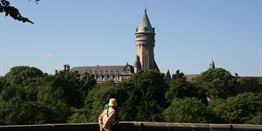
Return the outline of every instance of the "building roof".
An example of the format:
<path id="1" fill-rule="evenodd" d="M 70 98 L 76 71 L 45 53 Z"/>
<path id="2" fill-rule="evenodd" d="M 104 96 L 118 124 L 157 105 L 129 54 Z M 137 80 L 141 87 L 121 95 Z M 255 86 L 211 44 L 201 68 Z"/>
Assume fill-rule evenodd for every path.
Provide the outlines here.
<path id="1" fill-rule="evenodd" d="M 86 72 L 92 74 L 125 74 L 124 70 L 131 70 L 129 71 L 133 72 L 133 66 L 132 66 L 128 64 L 127 65 L 113 66 L 98 66 L 100 65 L 94 66 L 89 66 L 75 67 L 70 70 L 73 71 L 77 71 L 79 73 L 84 73 Z"/>
<path id="2" fill-rule="evenodd" d="M 154 65 L 153 69 L 159 71 L 160 71 L 154 59 Z"/>
<path id="3" fill-rule="evenodd" d="M 186 80 L 186 81 L 191 82 L 192 82 L 193 79 L 201 75 L 202 74 L 185 74 Z"/>
<path id="4" fill-rule="evenodd" d="M 153 29 L 152 27 L 147 14 L 147 10 L 145 8 L 145 12 L 139 27 L 137 29 L 136 33 L 154 33 L 155 31 L 154 27 Z"/>

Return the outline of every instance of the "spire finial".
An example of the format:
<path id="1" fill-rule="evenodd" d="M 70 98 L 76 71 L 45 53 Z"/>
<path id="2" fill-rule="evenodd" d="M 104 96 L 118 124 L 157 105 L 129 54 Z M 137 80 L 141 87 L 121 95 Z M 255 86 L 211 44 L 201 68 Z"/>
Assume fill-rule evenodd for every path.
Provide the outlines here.
<path id="1" fill-rule="evenodd" d="M 145 3 L 145 11 L 143 12 L 147 13 L 147 7 Z"/>

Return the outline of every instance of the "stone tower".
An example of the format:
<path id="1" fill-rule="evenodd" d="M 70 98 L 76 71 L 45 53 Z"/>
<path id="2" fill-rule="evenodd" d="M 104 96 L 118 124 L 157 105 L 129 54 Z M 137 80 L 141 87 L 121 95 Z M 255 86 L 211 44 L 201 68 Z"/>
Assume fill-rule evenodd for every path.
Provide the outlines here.
<path id="1" fill-rule="evenodd" d="M 142 71 L 149 70 L 159 70 L 156 64 L 154 57 L 155 36 L 155 28 L 152 28 L 152 27 L 147 14 L 147 10 L 145 9 L 143 17 L 139 27 L 136 30 L 136 42 L 137 56 L 136 60 L 134 64 L 134 69 L 135 73 L 140 70 L 144 70 Z"/>

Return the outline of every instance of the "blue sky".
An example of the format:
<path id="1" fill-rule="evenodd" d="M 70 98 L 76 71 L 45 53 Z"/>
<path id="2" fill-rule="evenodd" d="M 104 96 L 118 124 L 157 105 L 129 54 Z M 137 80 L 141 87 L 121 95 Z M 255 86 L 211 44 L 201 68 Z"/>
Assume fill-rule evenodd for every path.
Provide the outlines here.
<path id="1" fill-rule="evenodd" d="M 111 65 L 124 65 L 127 63 L 133 65 L 136 57 L 135 36 L 135 31 L 141 21 L 146 4 L 148 16 L 152 25 L 156 30 L 155 57 L 156 62 L 161 71 L 169 69 L 172 75 L 178 69 L 186 74 L 198 74 L 207 70 L 210 61 L 214 59 L 216 67 L 220 67 L 226 69 L 233 75 L 237 73 L 241 76 L 262 76 L 262 44 L 261 40 L 262 30 L 261 24 L 262 10 L 262 0 L 168 0 L 164 1 L 150 0 L 93 0 L 76 0 L 72 1 L 58 0 L 40 0 L 40 3 L 36 5 L 33 1 L 21 0 L 10 0 L 11 4 L 19 8 L 22 15 L 29 18 L 36 24 L 23 23 L 4 16 L 4 14 L 0 14 L 0 76 L 4 75 L 14 66 L 24 65 L 38 68 L 44 72 L 51 74 L 56 70 L 62 70 L 64 64 L 70 64 L 71 67 L 80 66 Z"/>

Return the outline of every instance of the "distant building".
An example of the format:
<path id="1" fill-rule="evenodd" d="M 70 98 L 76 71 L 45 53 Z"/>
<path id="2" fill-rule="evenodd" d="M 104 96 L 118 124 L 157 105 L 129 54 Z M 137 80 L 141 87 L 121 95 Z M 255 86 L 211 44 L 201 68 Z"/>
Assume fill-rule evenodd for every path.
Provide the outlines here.
<path id="1" fill-rule="evenodd" d="M 213 60 L 211 60 L 209 66 L 209 68 L 215 68 L 215 64 Z"/>
<path id="2" fill-rule="evenodd" d="M 239 76 L 238 73 L 233 74 L 235 75 L 231 75 L 237 79 L 238 78 L 244 78 L 250 81 L 254 81 L 262 84 L 262 77 L 256 76 L 258 77 L 254 76 Z M 202 74 L 186 74 L 185 77 L 186 75 L 186 79 L 188 82 L 192 82 L 193 79 L 201 75 Z M 209 68 L 216 68 L 215 65 L 215 64 L 214 60 L 211 60 L 209 64 Z"/>
<path id="3" fill-rule="evenodd" d="M 110 66 L 99 66 L 101 65 L 93 66 L 87 66 L 73 67 L 71 70 L 69 65 L 65 65 L 64 68 L 66 70 L 75 71 L 79 73 L 84 73 L 86 72 L 93 75 L 97 82 L 98 83 L 109 80 L 110 79 L 117 83 L 127 79 L 135 73 L 139 71 L 155 70 L 159 71 L 159 69 L 156 63 L 154 58 L 155 36 L 155 28 L 152 27 L 149 19 L 147 14 L 147 10 L 145 9 L 143 17 L 139 27 L 136 30 L 136 34 L 135 32 L 136 38 L 136 50 L 137 48 L 136 59 L 134 65 L 130 65 L 127 63 L 126 65 L 122 65 L 116 66 L 118 65 Z M 171 80 L 171 76 L 169 71 L 168 70 L 163 72 L 161 72 L 165 74 L 165 79 L 167 83 Z"/>
<path id="4" fill-rule="evenodd" d="M 96 79 L 97 83 L 102 83 L 100 82 L 106 81 L 110 79 L 117 83 L 123 81 L 123 80 L 127 80 L 130 76 L 134 74 L 134 67 L 130 65 L 127 63 L 126 65 L 114 66 L 98 66 L 100 65 L 94 66 L 89 66 L 75 67 L 70 70 L 73 71 L 77 71 L 79 73 L 86 73 L 93 74 L 95 79 Z"/>

